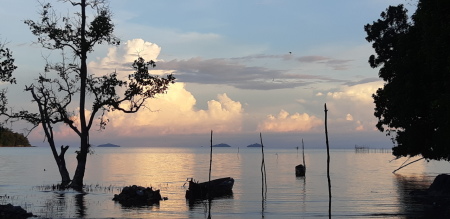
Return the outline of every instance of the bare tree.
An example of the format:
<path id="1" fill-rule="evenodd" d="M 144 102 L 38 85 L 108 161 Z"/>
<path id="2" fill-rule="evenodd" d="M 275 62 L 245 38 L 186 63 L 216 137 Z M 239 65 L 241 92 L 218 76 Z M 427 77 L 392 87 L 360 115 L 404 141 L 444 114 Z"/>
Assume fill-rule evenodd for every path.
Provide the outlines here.
<path id="1" fill-rule="evenodd" d="M 39 113 L 33 113 L 26 110 L 8 114 L 9 118 L 21 119 L 31 122 L 36 127 L 41 124 L 61 174 L 63 187 L 67 186 L 78 190 L 82 189 L 88 153 L 90 152 L 89 134 L 97 117 L 102 130 L 107 124 L 108 120 L 103 118 L 106 112 L 117 110 L 127 113 L 134 113 L 145 107 L 146 100 L 167 91 L 168 87 L 175 79 L 173 75 L 160 77 L 149 74 L 149 69 L 155 67 L 155 61 L 146 61 L 140 57 L 129 67 L 134 68 L 134 73 L 129 75 L 127 80 L 118 79 L 117 72 L 99 76 L 87 70 L 87 55 L 93 51 L 95 45 L 105 43 L 111 45 L 119 45 L 121 41 L 113 35 L 114 26 L 111 20 L 111 14 L 105 0 L 83 0 L 77 1 L 63 0 L 78 10 L 73 17 L 58 16 L 50 4 L 42 4 L 41 19 L 36 21 L 26 20 L 25 22 L 37 38 L 37 43 L 48 49 L 61 51 L 62 61 L 53 64 L 47 61 L 44 72 L 40 73 L 35 83 L 28 85 L 25 90 L 30 92 L 38 108 Z M 80 148 L 77 152 L 77 167 L 71 180 L 65 164 L 64 155 L 69 146 L 62 146 L 58 155 L 53 129 L 56 124 L 64 124 L 71 128 L 80 137 Z M 95 15 L 89 21 L 86 15 L 88 10 Z M 118 91 L 124 91 L 119 96 Z M 90 114 L 86 112 L 89 106 Z M 67 54 L 73 55 L 68 59 Z"/>

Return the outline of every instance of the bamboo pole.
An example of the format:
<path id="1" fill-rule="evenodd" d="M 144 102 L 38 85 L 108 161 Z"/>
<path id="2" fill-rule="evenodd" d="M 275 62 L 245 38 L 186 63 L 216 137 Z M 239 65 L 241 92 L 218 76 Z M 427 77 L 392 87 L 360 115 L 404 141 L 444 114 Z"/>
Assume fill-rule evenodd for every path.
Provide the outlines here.
<path id="1" fill-rule="evenodd" d="M 262 195 L 263 199 L 265 199 L 267 191 L 267 183 L 266 172 L 265 165 L 264 152 L 264 148 L 262 138 L 262 134 L 260 133 L 261 148 L 262 152 L 262 161 L 261 165 L 262 181 Z"/>
<path id="2" fill-rule="evenodd" d="M 212 155 L 213 145 L 212 141 L 213 131 L 211 130 L 210 146 L 210 156 L 209 171 L 209 182 L 211 181 L 211 177 L 212 165 Z"/>
<path id="3" fill-rule="evenodd" d="M 303 165 L 306 171 L 305 157 L 304 152 L 304 142 L 302 137 L 302 146 L 303 160 Z"/>
<path id="4" fill-rule="evenodd" d="M 213 141 L 212 142 L 213 135 L 213 131 L 211 130 L 210 147 L 210 159 L 209 170 L 208 193 L 208 219 L 212 218 L 211 217 L 211 204 L 212 200 L 211 193 L 211 181 L 212 163 L 212 159 Z"/>
<path id="5" fill-rule="evenodd" d="M 329 144 L 328 138 L 327 121 L 327 111 L 326 102 L 324 106 L 325 118 L 325 134 L 326 138 L 327 154 L 327 177 L 328 181 L 329 199 L 329 218 L 331 218 L 331 188 L 330 171 L 330 161 Z"/>
<path id="6" fill-rule="evenodd" d="M 262 134 L 260 133 L 261 148 L 262 154 L 261 170 L 262 178 L 262 210 L 261 215 L 262 213 L 262 218 L 264 218 L 265 200 L 266 200 L 267 192 L 267 182 L 265 165 L 264 154 L 264 148 L 262 138 Z"/>

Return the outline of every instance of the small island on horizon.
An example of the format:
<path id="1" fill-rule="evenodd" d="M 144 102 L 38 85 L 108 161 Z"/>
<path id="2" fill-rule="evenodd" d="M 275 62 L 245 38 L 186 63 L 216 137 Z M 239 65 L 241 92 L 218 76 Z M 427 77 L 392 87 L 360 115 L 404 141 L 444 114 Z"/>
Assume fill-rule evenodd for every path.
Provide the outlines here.
<path id="1" fill-rule="evenodd" d="M 213 145 L 212 147 L 232 147 L 229 145 L 224 143 L 220 143 L 220 144 Z"/>
<path id="2" fill-rule="evenodd" d="M 262 147 L 262 145 L 257 143 L 253 143 L 255 144 L 248 145 L 247 147 Z"/>
<path id="3" fill-rule="evenodd" d="M 96 146 L 99 147 L 122 147 L 119 145 L 112 144 L 110 143 L 105 143 L 107 144 L 103 144 Z"/>

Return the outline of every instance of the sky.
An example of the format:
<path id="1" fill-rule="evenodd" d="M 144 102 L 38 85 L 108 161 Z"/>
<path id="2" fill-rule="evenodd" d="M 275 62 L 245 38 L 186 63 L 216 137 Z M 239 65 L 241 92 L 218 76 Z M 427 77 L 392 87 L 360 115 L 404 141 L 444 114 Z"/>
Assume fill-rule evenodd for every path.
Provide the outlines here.
<path id="1" fill-rule="evenodd" d="M 265 147 L 298 147 L 304 138 L 306 148 L 325 148 L 324 124 L 325 120 L 324 106 L 326 102 L 328 111 L 328 133 L 331 148 L 351 148 L 357 145 L 386 148 L 393 147 L 390 138 L 375 128 L 374 105 L 371 95 L 384 84 L 378 77 L 378 69 L 372 69 L 368 63 L 368 57 L 375 53 L 365 38 L 364 25 L 378 19 L 381 13 L 390 5 L 403 4 L 413 13 L 416 1 L 408 0 L 238 0 L 181 0 L 165 1 L 135 0 L 131 1 L 111 0 L 109 4 L 115 26 L 115 35 L 122 40 L 119 46 L 98 45 L 88 57 L 88 71 L 97 75 L 110 73 L 116 70 L 121 78 L 132 72 L 131 63 L 139 56 L 156 62 L 156 68 L 151 72 L 160 76 L 172 72 L 177 79 L 165 94 L 158 96 L 147 103 L 148 108 L 134 114 L 122 114 L 116 111 L 105 115 L 110 121 L 105 130 L 97 131 L 98 127 L 93 127 L 89 138 L 93 145 L 112 143 L 124 146 L 163 146 L 190 147 L 209 146 L 213 130 L 213 144 L 226 143 L 234 147 L 241 147 L 260 142 L 260 132 Z M 34 43 L 37 39 L 23 22 L 27 19 L 37 20 L 40 7 L 39 1 L 21 0 L 1 0 L 0 17 L 0 38 L 13 53 L 18 69 L 14 72 L 18 85 L 0 84 L 0 88 L 8 88 L 9 104 L 16 109 L 36 110 L 29 93 L 23 91 L 44 68 L 45 59 L 55 62 L 60 60 L 60 52 L 46 50 Z M 57 144 L 77 145 L 77 136 L 65 125 L 56 128 Z M 46 145 L 43 132 L 39 127 L 27 135 L 32 145 Z M 74 9 L 69 4 L 53 1 L 58 14 L 64 16 L 74 14 Z M 24 123 L 9 127 L 18 132 L 23 131 Z"/>

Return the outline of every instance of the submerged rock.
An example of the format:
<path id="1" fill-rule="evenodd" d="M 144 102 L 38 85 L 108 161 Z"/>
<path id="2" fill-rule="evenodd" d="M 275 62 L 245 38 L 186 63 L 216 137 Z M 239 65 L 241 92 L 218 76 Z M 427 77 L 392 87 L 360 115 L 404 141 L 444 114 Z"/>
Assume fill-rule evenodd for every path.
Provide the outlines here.
<path id="1" fill-rule="evenodd" d="M 415 201 L 422 204 L 426 210 L 427 218 L 450 218 L 450 175 L 446 174 L 440 174 L 435 178 L 433 182 L 428 189 L 421 191 L 414 191 L 410 193 Z"/>
<path id="2" fill-rule="evenodd" d="M 8 205 L 0 205 L 0 218 L 17 219 L 27 218 L 35 216 L 31 213 L 29 213 L 21 207 L 19 206 L 14 206 L 10 204 L 6 204 Z"/>
<path id="3" fill-rule="evenodd" d="M 428 194 L 434 196 L 450 196 L 450 175 L 446 174 L 440 174 L 435 178 L 433 182 L 430 186 L 428 190 Z"/>
<path id="4" fill-rule="evenodd" d="M 155 191 L 150 187 L 145 188 L 145 187 L 133 185 L 134 186 L 128 186 L 123 188 L 120 194 L 115 194 L 113 200 L 116 201 L 125 206 L 138 206 L 151 205 L 157 203 L 159 203 L 159 201 L 163 200 L 160 194 L 160 190 L 155 190 Z"/>

